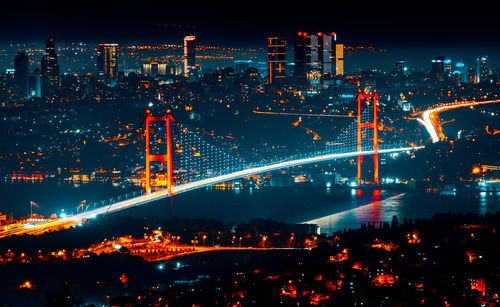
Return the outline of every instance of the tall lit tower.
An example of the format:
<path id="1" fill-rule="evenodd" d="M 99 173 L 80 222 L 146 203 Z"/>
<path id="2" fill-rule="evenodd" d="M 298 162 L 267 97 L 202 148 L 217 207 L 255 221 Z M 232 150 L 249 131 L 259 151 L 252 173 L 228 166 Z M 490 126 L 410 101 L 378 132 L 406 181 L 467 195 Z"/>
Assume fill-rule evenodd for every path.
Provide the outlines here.
<path id="1" fill-rule="evenodd" d="M 54 95 L 55 91 L 59 86 L 59 66 L 57 62 L 57 56 L 55 43 L 53 38 L 50 38 L 46 43 L 46 52 L 41 61 L 41 72 L 42 86 L 41 88 L 43 97 L 49 97 Z"/>
<path id="2" fill-rule="evenodd" d="M 97 63 L 98 77 L 104 77 L 107 83 L 117 78 L 118 62 L 118 44 L 112 43 L 108 43 L 106 44 L 99 44 L 97 51 Z"/>
<path id="3" fill-rule="evenodd" d="M 336 35 L 333 32 L 331 35 L 327 34 L 317 33 L 322 39 L 322 52 L 321 56 L 322 68 L 322 74 L 334 75 L 334 68 L 333 63 L 335 56 L 334 52 Z"/>
<path id="4" fill-rule="evenodd" d="M 468 82 L 467 69 L 464 62 L 460 61 L 455 64 L 455 72 L 456 72 L 460 74 L 460 84 L 466 83 Z"/>
<path id="5" fill-rule="evenodd" d="M 269 84 L 281 84 L 285 81 L 286 75 L 286 38 L 283 36 L 273 36 L 268 38 L 268 62 Z"/>
<path id="6" fill-rule="evenodd" d="M 14 65 L 15 69 L 14 76 L 14 91 L 17 98 L 22 98 L 27 96 L 28 78 L 28 69 L 29 61 L 27 56 L 23 52 L 19 52 L 14 59 Z"/>
<path id="7" fill-rule="evenodd" d="M 196 36 L 189 35 L 191 36 L 186 36 L 184 39 L 183 56 L 184 68 L 183 72 L 185 77 L 189 77 L 190 76 L 190 72 L 195 68 L 196 62 L 195 44 Z"/>
<path id="8" fill-rule="evenodd" d="M 344 45 L 339 43 L 335 45 L 335 69 L 336 75 L 344 75 Z"/>
<path id="9" fill-rule="evenodd" d="M 438 56 L 433 59 L 432 62 L 430 76 L 433 83 L 439 83 L 444 81 L 445 71 L 445 58 L 442 56 Z"/>
<path id="10" fill-rule="evenodd" d="M 477 66 L 476 70 L 477 76 L 477 82 L 484 82 L 488 80 L 488 70 L 487 63 L 488 57 L 486 56 L 481 56 L 477 58 Z"/>
<path id="11" fill-rule="evenodd" d="M 299 31 L 295 39 L 294 54 L 294 76 L 296 84 L 300 86 L 305 86 L 307 82 L 306 78 L 307 70 L 307 66 L 308 60 L 307 62 L 308 49 L 310 45 L 310 35 L 309 38 L 306 32 Z"/>

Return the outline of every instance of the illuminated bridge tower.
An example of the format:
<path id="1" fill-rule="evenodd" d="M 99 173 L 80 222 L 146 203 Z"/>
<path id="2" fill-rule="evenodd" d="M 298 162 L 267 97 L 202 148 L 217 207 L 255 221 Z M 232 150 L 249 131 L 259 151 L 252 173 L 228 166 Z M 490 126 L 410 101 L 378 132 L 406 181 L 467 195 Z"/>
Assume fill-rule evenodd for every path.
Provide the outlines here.
<path id="1" fill-rule="evenodd" d="M 167 170 L 166 177 L 166 185 L 167 191 L 171 194 L 171 190 L 173 183 L 172 158 L 171 133 L 171 122 L 176 122 L 168 109 L 164 116 L 153 116 L 148 108 L 145 115 L 145 126 L 146 128 L 145 133 L 146 149 L 145 158 L 146 162 L 145 171 L 145 189 L 147 194 L 151 193 L 151 162 L 156 161 L 165 162 Z M 151 122 L 161 122 L 163 121 L 165 122 L 166 132 L 166 154 L 151 154 L 150 142 L 150 138 L 151 128 L 150 129 Z"/>
<path id="2" fill-rule="evenodd" d="M 360 90 L 358 90 L 357 98 L 358 102 L 357 127 L 357 151 L 362 151 L 362 139 L 367 138 L 367 134 L 362 131 L 369 129 L 373 129 L 373 143 L 371 144 L 375 153 L 373 156 L 374 166 L 374 182 L 377 186 L 379 183 L 378 152 L 378 135 L 377 112 L 377 106 L 379 99 L 376 89 L 371 93 L 364 93 Z M 364 119 L 362 119 L 362 113 L 361 109 L 364 104 L 361 102 L 366 102 L 366 106 L 370 106 L 371 102 L 373 102 L 373 122 L 367 121 Z M 361 166 L 363 157 L 359 154 L 357 164 L 357 184 L 360 185 L 361 183 Z"/>

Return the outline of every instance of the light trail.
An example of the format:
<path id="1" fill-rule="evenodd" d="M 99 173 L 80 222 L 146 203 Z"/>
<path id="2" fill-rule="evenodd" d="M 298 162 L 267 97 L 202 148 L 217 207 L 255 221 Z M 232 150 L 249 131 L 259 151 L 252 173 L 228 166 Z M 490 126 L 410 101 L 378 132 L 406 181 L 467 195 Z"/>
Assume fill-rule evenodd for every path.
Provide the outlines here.
<path id="1" fill-rule="evenodd" d="M 261 111 L 255 111 L 251 111 L 256 114 L 273 115 L 293 116 L 300 116 L 319 117 L 345 117 L 352 118 L 355 116 L 353 115 L 345 115 L 337 114 L 339 115 L 333 114 L 326 114 L 298 113 L 281 112 Z"/>
<path id="2" fill-rule="evenodd" d="M 416 118 L 426 129 L 430 135 L 433 143 L 437 142 L 444 137 L 438 115 L 442 112 L 458 108 L 465 107 L 475 106 L 500 102 L 500 100 L 491 100 L 487 101 L 467 101 L 457 102 L 446 104 L 440 105 L 436 107 L 427 110 L 421 113 L 423 118 Z"/>
<path id="3" fill-rule="evenodd" d="M 200 180 L 193 182 L 171 187 L 172 195 L 166 189 L 121 201 L 105 206 L 62 218 L 43 223 L 8 230 L 0 233 L 0 238 L 12 235 L 19 235 L 33 233 L 42 233 L 48 231 L 74 226 L 86 220 L 92 219 L 99 215 L 103 215 L 112 213 L 141 205 L 177 194 L 186 192 L 223 182 L 280 169 L 287 168 L 332 160 L 360 156 L 371 155 L 375 154 L 375 151 L 358 151 L 346 153 L 317 155 L 312 157 L 279 162 L 257 167 L 249 168 L 244 170 Z M 418 147 L 408 147 L 385 149 L 379 149 L 378 154 L 409 151 L 422 149 L 423 145 Z"/>

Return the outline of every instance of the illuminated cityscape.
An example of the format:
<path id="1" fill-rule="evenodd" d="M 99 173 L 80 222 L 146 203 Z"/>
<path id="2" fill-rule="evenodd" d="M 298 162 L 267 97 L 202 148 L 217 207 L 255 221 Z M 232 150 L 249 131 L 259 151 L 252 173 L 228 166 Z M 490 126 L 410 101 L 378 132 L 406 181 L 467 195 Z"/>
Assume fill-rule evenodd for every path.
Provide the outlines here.
<path id="1" fill-rule="evenodd" d="M 272 2 L 264 4 L 206 3 L 105 1 L 28 3 L 6 3 L 0 38 L 0 187 L 3 197 L 0 203 L 0 306 L 384 306 L 498 306 L 500 302 L 500 149 L 500 31 L 493 8 L 446 8 L 446 15 L 436 8 L 341 7 L 337 4 L 307 4 L 318 9 L 311 15 L 300 4 Z"/>

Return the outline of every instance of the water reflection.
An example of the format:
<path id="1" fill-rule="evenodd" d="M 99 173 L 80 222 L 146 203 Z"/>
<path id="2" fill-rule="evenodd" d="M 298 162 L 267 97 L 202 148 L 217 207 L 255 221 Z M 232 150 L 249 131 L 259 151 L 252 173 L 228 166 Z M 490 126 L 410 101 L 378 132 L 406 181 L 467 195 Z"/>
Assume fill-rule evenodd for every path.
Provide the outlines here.
<path id="1" fill-rule="evenodd" d="M 322 233 L 329 233 L 346 228 L 355 228 L 364 223 L 378 223 L 382 221 L 390 221 L 393 215 L 397 215 L 399 206 L 401 205 L 401 199 L 405 193 L 398 194 L 382 200 L 381 190 L 374 190 L 370 192 L 365 191 L 365 193 L 371 193 L 369 203 L 347 210 L 320 218 L 308 221 L 307 223 L 319 224 Z M 358 199 L 363 195 L 363 191 L 360 189 L 353 190 L 350 195 L 355 194 Z"/>

